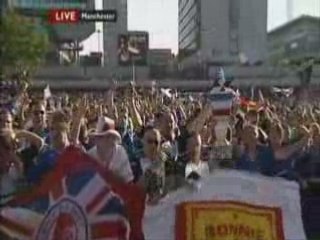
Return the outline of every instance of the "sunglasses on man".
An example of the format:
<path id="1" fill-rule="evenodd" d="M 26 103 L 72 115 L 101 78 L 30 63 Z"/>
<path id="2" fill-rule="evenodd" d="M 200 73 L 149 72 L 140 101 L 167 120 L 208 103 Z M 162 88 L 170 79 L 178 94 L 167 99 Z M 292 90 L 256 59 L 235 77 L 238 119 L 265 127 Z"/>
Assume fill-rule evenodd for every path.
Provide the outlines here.
<path id="1" fill-rule="evenodd" d="M 45 111 L 41 110 L 39 111 L 34 111 L 33 114 L 36 115 L 44 115 L 45 113 Z"/>

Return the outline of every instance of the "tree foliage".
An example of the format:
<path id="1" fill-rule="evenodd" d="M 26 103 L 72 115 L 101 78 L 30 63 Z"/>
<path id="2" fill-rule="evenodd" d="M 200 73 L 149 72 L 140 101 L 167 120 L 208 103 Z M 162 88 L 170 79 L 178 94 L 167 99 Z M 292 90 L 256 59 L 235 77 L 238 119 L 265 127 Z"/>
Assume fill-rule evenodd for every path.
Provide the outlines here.
<path id="1" fill-rule="evenodd" d="M 30 18 L 22 16 L 14 12 L 10 11 L 10 12 L 5 13 L 0 24 L 0 46 L 1 50 L 0 54 L 0 65 L 2 73 L 1 74 L 6 78 L 19 75 L 22 73 L 32 74 L 43 60 L 48 48 L 48 38 L 46 34 L 39 31 L 36 24 L 32 22 Z"/>

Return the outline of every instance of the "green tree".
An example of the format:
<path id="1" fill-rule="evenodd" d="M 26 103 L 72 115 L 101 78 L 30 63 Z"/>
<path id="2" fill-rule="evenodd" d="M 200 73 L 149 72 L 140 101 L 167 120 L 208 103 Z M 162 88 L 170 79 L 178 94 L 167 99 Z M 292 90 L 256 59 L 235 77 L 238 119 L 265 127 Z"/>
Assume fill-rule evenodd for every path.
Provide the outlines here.
<path id="1" fill-rule="evenodd" d="M 0 50 L 1 48 L 0 57 L 0 73 L 6 78 L 10 78 L 13 76 L 21 76 L 22 73 L 32 75 L 37 68 L 42 62 L 47 51 L 48 47 L 48 36 L 44 33 L 39 31 L 37 25 L 32 22 L 30 18 L 22 16 L 12 11 L 9 11 L 2 16 L 0 27 Z"/>

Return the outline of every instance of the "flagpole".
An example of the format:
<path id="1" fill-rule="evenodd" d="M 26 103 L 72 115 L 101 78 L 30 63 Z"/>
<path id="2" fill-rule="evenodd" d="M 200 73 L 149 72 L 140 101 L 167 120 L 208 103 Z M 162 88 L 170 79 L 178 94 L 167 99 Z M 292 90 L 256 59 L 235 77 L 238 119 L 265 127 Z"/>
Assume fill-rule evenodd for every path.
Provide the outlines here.
<path id="1" fill-rule="evenodd" d="M 255 89 L 254 86 L 251 86 L 251 101 L 253 101 L 255 96 L 254 97 L 255 93 Z"/>
<path id="2" fill-rule="evenodd" d="M 135 69 L 135 63 L 133 59 L 132 60 L 132 80 L 134 84 L 135 82 L 136 78 L 135 80 L 136 77 L 135 74 L 136 76 Z"/>

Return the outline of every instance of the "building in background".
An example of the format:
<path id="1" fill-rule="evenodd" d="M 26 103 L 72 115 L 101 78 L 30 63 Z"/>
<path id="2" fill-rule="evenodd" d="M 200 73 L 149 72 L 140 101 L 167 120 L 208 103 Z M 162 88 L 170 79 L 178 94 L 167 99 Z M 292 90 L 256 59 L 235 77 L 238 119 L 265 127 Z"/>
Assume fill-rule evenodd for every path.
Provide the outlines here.
<path id="1" fill-rule="evenodd" d="M 116 50 L 116 54 L 117 66 L 111 69 L 114 73 L 119 79 L 133 79 L 134 81 L 137 79 L 147 79 L 149 70 L 148 63 L 149 39 L 149 33 L 145 31 L 130 31 L 125 34 L 120 34 L 118 37 L 118 44 Z"/>
<path id="2" fill-rule="evenodd" d="M 184 68 L 190 69 L 194 68 L 200 70 L 200 72 L 207 72 L 209 65 L 219 65 L 237 63 L 241 62 L 244 63 L 254 64 L 265 60 L 267 44 L 267 0 L 262 0 L 258 1 L 254 0 L 226 0 L 222 1 L 218 0 L 179 0 L 179 58 Z"/>
<path id="3" fill-rule="evenodd" d="M 179 15 L 178 32 L 179 36 L 178 37 L 179 54 L 181 58 L 185 58 L 192 55 L 196 53 L 198 49 L 200 49 L 201 25 L 201 0 L 179 0 L 179 10 L 178 17 Z"/>
<path id="4" fill-rule="evenodd" d="M 119 66 L 118 61 L 118 40 L 119 36 L 123 34 L 127 34 L 128 26 L 128 19 L 127 0 L 103 0 L 103 9 L 113 9 L 117 11 L 117 23 L 103 23 L 103 41 L 104 61 L 104 65 L 111 71 L 117 71 L 117 67 Z M 116 75 L 116 72 L 112 73 Z"/>
<path id="5" fill-rule="evenodd" d="M 148 59 L 150 70 L 150 77 L 153 79 L 167 78 L 173 71 L 174 57 L 172 53 L 171 49 L 151 49 L 149 50 Z"/>
<path id="6" fill-rule="evenodd" d="M 119 66 L 124 66 L 124 67 L 133 65 L 138 66 L 146 66 L 148 62 L 149 39 L 149 34 L 145 31 L 130 31 L 126 34 L 120 34 L 118 37 L 117 55 L 118 61 Z"/>
<path id="7" fill-rule="evenodd" d="M 277 63 L 280 61 L 287 59 L 292 60 L 299 59 L 307 57 L 313 57 L 320 58 L 320 18 L 316 17 L 308 16 L 304 15 L 285 24 L 275 29 L 268 33 L 268 52 L 269 60 L 273 63 Z"/>
<path id="8" fill-rule="evenodd" d="M 149 70 L 147 64 L 147 54 L 149 46 L 149 36 L 148 32 L 140 31 L 128 31 L 128 9 L 127 0 L 103 0 L 103 9 L 113 9 L 117 11 L 117 22 L 107 23 L 103 23 L 103 43 L 104 65 L 105 71 L 109 77 L 115 77 L 122 80 L 135 78 L 136 79 L 147 79 Z"/>
<path id="9" fill-rule="evenodd" d="M 90 67 L 94 67 L 101 66 L 102 64 L 102 52 L 90 52 L 90 54 L 88 55 L 84 55 L 80 56 L 80 65 L 84 67 L 85 68 Z"/>
<path id="10" fill-rule="evenodd" d="M 8 9 L 12 9 L 16 12 L 31 19 L 38 27 L 40 31 L 46 32 L 49 38 L 50 44 L 49 51 L 46 58 L 46 65 L 69 64 L 74 65 L 79 63 L 79 53 L 82 49 L 81 42 L 90 36 L 95 30 L 95 23 L 64 24 L 51 25 L 48 21 L 47 12 L 52 9 L 59 9 L 63 8 L 68 9 L 95 9 L 95 0 L 17 0 L 7 1 Z"/>
<path id="11" fill-rule="evenodd" d="M 150 49 L 149 52 L 149 65 L 152 66 L 169 66 L 173 58 L 173 54 L 171 49 Z"/>

